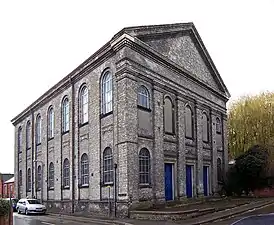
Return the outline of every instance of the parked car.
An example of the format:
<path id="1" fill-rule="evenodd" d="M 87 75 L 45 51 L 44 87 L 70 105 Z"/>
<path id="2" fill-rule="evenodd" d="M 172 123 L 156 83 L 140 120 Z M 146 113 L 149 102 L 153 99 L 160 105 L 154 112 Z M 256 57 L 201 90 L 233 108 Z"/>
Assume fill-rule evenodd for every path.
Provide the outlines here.
<path id="1" fill-rule="evenodd" d="M 21 212 L 26 214 L 27 215 L 33 213 L 40 213 L 45 214 L 46 212 L 46 206 L 40 203 L 40 201 L 36 199 L 20 199 L 18 202 L 16 208 L 19 215 Z"/>
<path id="2" fill-rule="evenodd" d="M 18 199 L 16 198 L 11 198 L 11 202 L 13 210 L 14 211 L 16 211 L 16 207 L 18 202 Z M 10 201 L 10 198 L 5 198 L 5 200 Z"/>

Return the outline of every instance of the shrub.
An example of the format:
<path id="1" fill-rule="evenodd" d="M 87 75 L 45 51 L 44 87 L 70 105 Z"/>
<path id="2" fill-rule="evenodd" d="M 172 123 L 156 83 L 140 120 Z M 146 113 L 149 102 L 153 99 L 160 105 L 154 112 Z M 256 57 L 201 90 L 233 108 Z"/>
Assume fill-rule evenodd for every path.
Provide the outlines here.
<path id="1" fill-rule="evenodd" d="M 9 201 L 2 199 L 0 199 L 0 216 L 4 216 L 8 215 L 11 207 Z"/>

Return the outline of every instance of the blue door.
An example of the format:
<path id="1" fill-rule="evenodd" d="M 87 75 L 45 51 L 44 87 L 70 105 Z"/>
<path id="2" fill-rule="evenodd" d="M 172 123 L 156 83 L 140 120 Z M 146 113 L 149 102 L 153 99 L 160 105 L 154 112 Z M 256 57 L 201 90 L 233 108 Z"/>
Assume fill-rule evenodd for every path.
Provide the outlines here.
<path id="1" fill-rule="evenodd" d="M 204 196 L 208 196 L 208 166 L 203 166 L 203 182 L 204 192 Z"/>
<path id="2" fill-rule="evenodd" d="M 165 198 L 168 202 L 168 200 L 173 200 L 173 181 L 172 177 L 173 179 L 172 170 L 172 164 L 170 163 L 165 163 Z"/>
<path id="3" fill-rule="evenodd" d="M 189 198 L 193 197 L 193 190 L 192 186 L 193 188 L 192 181 L 192 167 L 194 167 L 190 165 L 186 165 L 186 196 Z"/>

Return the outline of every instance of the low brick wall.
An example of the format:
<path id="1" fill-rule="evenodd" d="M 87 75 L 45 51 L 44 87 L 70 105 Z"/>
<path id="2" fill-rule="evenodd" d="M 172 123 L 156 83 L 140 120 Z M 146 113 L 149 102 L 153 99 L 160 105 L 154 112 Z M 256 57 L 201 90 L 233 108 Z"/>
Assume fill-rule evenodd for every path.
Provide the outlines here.
<path id="1" fill-rule="evenodd" d="M 253 195 L 259 197 L 274 197 L 274 189 L 273 187 L 271 188 L 267 188 L 256 190 L 253 192 Z"/>

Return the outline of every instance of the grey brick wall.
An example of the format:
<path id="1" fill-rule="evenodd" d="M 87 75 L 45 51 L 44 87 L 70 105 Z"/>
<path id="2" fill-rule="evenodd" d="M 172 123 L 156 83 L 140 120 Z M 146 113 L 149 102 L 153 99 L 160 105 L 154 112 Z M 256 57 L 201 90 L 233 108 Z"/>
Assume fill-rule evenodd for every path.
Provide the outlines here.
<path id="1" fill-rule="evenodd" d="M 44 163 L 43 180 L 43 199 L 51 210 L 58 210 L 62 207 L 67 211 L 99 212 L 106 213 L 108 208 L 107 201 L 108 197 L 114 198 L 114 185 L 109 187 L 103 184 L 103 152 L 105 148 L 110 147 L 113 153 L 113 160 L 117 165 L 117 208 L 125 213 L 132 200 L 132 208 L 144 205 L 148 206 L 165 202 L 165 181 L 164 162 L 174 162 L 174 199 L 184 199 L 186 195 L 186 163 L 194 166 L 194 183 L 193 196 L 203 196 L 203 165 L 209 166 L 209 194 L 214 194 L 218 191 L 217 178 L 217 157 L 221 158 L 225 169 L 227 169 L 227 143 L 226 100 L 210 90 L 168 66 L 157 59 L 146 55 L 141 51 L 126 45 L 120 48 L 113 47 L 108 56 L 99 56 L 103 59 L 92 67 L 85 67 L 85 74 L 67 78 L 66 86 L 54 89 L 45 101 L 41 101 L 38 105 L 17 119 L 15 123 L 15 180 L 18 181 L 18 172 L 21 168 L 23 174 L 23 184 L 20 194 L 20 198 L 29 195 L 41 198 L 41 191 L 37 190 L 37 166 Z M 193 44 L 189 38 L 184 38 L 175 43 L 169 41 L 177 41 L 170 38 L 160 49 L 156 41 L 148 43 L 164 55 L 178 64 L 183 53 L 188 52 L 187 58 L 182 61 L 182 66 L 188 65 L 190 71 L 198 76 L 200 80 L 206 79 L 211 88 L 218 88 L 215 79 L 209 77 L 211 72 L 203 61 L 203 57 L 198 54 L 197 43 Z M 113 77 L 113 112 L 107 116 L 101 118 L 101 76 L 106 69 L 110 71 Z M 144 187 L 139 186 L 139 150 L 145 147 L 149 150 L 151 157 L 151 185 Z M 26 125 L 28 120 L 35 124 L 39 112 L 42 120 L 42 144 L 36 147 L 35 131 L 33 131 L 31 154 L 27 158 L 26 149 Z M 165 134 L 163 111 L 165 96 L 170 96 L 174 104 L 174 110 L 175 134 Z M 84 125 L 79 125 L 79 92 L 83 84 L 88 87 L 89 106 L 88 123 Z M 194 113 L 194 140 L 185 139 L 185 105 L 190 105 Z M 68 133 L 62 135 L 61 109 L 62 101 L 65 96 L 69 98 L 70 118 L 70 128 Z M 89 160 L 89 186 L 84 188 L 79 186 L 81 168 L 80 160 L 83 153 L 87 153 Z M 137 107 L 138 87 L 145 84 L 150 94 L 150 110 L 145 111 Z M 47 136 L 47 114 L 50 106 L 54 107 L 55 123 L 54 139 L 48 140 Z M 65 158 L 69 159 L 70 165 L 70 189 L 62 189 L 62 174 L 63 162 Z M 205 110 L 209 118 L 209 141 L 206 145 L 202 140 L 202 114 Z M 48 190 L 48 169 L 50 161 L 54 163 L 55 174 L 54 181 L 54 190 Z M 23 129 L 23 152 L 18 156 L 17 151 L 17 132 L 21 125 Z M 32 192 L 26 192 L 26 174 L 27 168 L 32 168 Z M 222 120 L 222 134 L 216 134 L 216 116 Z M 180 43 L 185 44 L 181 51 L 177 49 Z M 16 182 L 15 188 L 19 197 L 19 188 Z M 33 164 L 34 159 L 39 161 Z"/>

